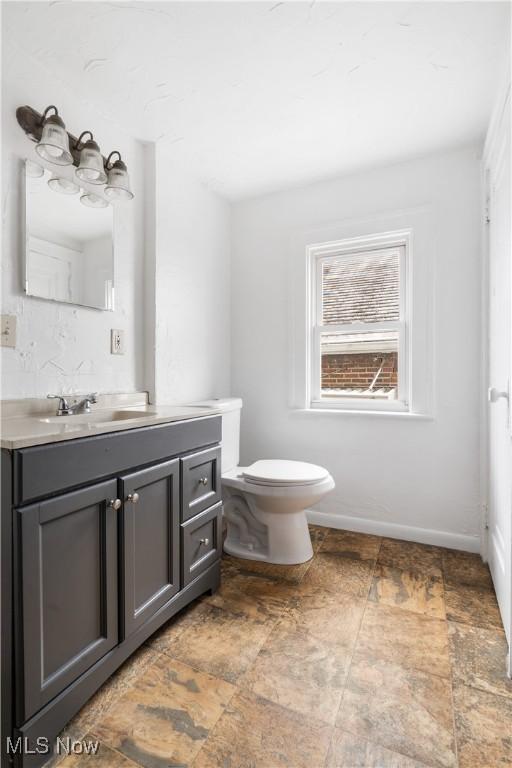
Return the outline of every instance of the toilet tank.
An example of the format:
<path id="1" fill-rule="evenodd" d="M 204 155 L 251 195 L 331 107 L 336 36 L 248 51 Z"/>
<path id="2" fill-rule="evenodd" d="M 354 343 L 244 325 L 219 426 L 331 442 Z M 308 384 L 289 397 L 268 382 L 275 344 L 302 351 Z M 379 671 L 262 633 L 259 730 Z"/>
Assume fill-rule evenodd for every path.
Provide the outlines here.
<path id="1" fill-rule="evenodd" d="M 192 403 L 196 406 L 210 407 L 221 411 L 222 425 L 221 464 L 221 471 L 224 473 L 238 466 L 239 459 L 240 437 L 240 414 L 242 406 L 242 400 L 239 398 L 221 398 Z"/>

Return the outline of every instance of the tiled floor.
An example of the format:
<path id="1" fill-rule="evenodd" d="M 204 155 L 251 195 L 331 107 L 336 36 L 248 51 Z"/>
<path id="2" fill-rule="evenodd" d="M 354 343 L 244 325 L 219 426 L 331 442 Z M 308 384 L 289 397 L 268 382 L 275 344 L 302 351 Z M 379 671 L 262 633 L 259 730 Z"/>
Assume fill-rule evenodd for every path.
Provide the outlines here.
<path id="1" fill-rule="evenodd" d="M 223 585 L 217 594 L 197 601 L 164 627 L 104 687 L 65 730 L 72 738 L 100 739 L 101 745 L 97 757 L 65 757 L 60 768 L 129 768 L 135 766 L 150 768 L 282 768 L 489 768 L 512 766 L 512 682 L 505 677 L 506 644 L 488 571 L 477 556 L 394 540 L 312 527 L 315 557 L 306 565 L 289 567 L 268 566 L 226 557 L 223 562 Z"/>

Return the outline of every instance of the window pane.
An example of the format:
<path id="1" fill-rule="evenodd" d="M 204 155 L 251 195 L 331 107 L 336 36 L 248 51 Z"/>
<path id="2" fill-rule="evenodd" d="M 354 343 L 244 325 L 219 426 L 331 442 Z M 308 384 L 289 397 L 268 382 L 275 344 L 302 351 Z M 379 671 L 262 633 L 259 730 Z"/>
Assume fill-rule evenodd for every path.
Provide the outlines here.
<path id="1" fill-rule="evenodd" d="M 342 397 L 380 399 L 397 399 L 398 381 L 398 331 L 376 331 L 353 334 L 329 334 L 325 333 L 321 335 L 321 398 L 338 398 Z"/>
<path id="2" fill-rule="evenodd" d="M 399 320 L 399 248 L 389 248 L 384 250 L 341 256 L 335 260 L 325 261 L 322 266 L 322 324 L 342 324 L 356 322 L 377 322 L 391 320 Z"/>

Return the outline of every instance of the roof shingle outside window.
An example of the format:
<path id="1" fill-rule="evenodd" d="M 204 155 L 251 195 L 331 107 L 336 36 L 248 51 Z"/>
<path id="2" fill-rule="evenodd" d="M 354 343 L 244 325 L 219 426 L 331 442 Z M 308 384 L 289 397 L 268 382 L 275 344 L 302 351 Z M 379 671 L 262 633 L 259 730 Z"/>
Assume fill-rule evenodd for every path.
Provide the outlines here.
<path id="1" fill-rule="evenodd" d="M 398 320 L 400 315 L 399 304 L 399 255 L 396 249 L 385 252 L 367 253 L 340 257 L 339 259 L 324 264 L 322 270 L 322 286 L 323 324 L 343 324 L 357 322 L 367 323 Z"/>

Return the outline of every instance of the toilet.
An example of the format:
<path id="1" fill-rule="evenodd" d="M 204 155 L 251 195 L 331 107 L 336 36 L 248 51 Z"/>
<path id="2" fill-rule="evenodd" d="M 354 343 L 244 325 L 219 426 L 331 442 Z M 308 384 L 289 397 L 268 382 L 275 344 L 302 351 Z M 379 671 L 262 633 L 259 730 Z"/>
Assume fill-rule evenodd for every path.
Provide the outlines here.
<path id="1" fill-rule="evenodd" d="M 224 517 L 227 523 L 227 534 L 224 544 L 224 551 L 236 557 L 278 564 L 300 564 L 312 558 L 313 552 L 306 516 L 306 509 L 315 504 L 336 486 L 333 479 L 325 468 L 305 462 L 273 459 L 259 460 L 246 467 L 238 467 L 239 449 L 241 398 L 224 398 L 194 404 L 219 409 L 222 417 L 222 447 L 221 462 L 223 509 Z"/>

